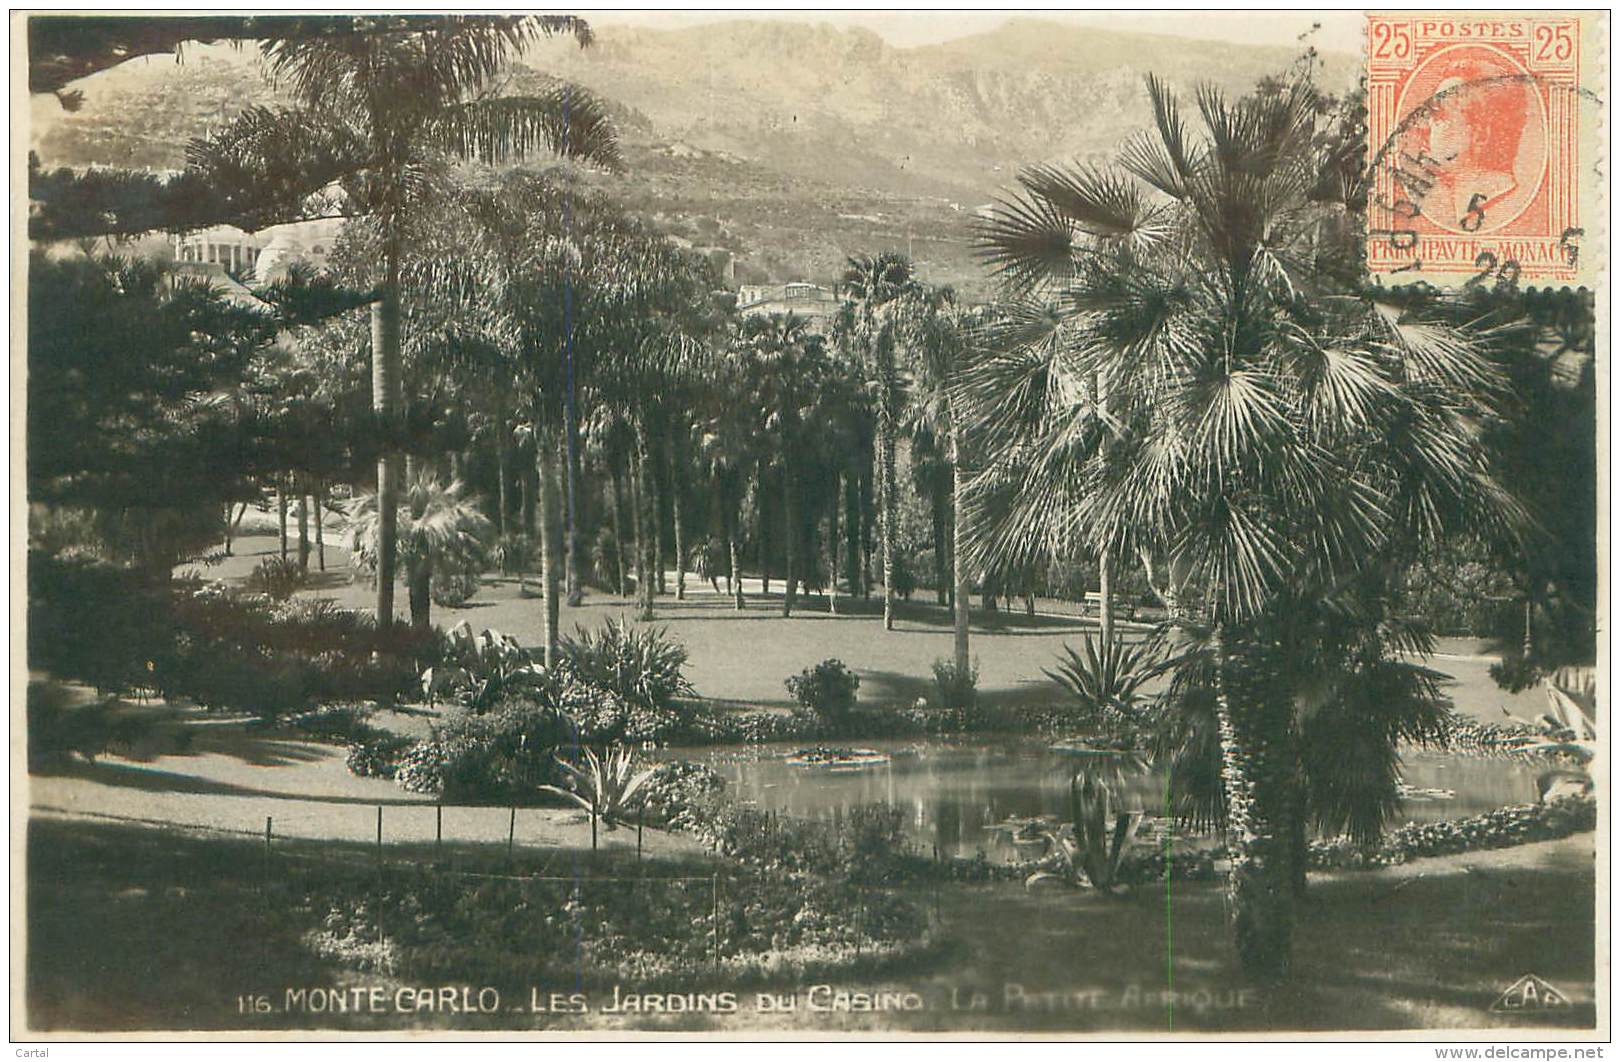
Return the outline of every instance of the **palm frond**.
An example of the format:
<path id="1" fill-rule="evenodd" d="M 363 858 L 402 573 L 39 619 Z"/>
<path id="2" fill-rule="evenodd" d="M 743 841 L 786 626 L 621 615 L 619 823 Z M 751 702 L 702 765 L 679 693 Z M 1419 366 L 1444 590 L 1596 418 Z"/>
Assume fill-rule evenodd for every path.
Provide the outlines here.
<path id="1" fill-rule="evenodd" d="M 559 85 L 540 97 L 502 97 L 454 105 L 434 115 L 426 122 L 426 133 L 431 141 L 462 156 L 490 163 L 502 162 L 542 150 L 612 170 L 622 166 L 615 128 L 600 102 L 587 91 L 571 85 Z"/>
<path id="2" fill-rule="evenodd" d="M 1080 250 L 1075 225 L 1060 213 L 1054 204 L 1039 196 L 1008 196 L 993 205 L 990 215 L 975 222 L 974 231 L 977 256 L 1008 286 L 1018 292 L 1026 292 L 1042 284 L 1063 285 L 1074 276 L 1076 257 Z"/>

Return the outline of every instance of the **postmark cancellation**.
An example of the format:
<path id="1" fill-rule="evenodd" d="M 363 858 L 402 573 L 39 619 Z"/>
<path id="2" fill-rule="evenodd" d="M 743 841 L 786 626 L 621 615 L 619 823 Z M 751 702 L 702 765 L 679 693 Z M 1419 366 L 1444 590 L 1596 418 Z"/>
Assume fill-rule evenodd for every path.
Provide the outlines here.
<path id="1" fill-rule="evenodd" d="M 1589 283 L 1601 267 L 1598 206 L 1604 191 L 1602 47 L 1606 29 L 1600 14 L 1547 12 L 1494 14 L 1368 14 L 1365 59 L 1369 164 L 1368 263 L 1373 274 L 1395 282 L 1425 281 L 1445 285 L 1507 281 L 1561 286 Z"/>

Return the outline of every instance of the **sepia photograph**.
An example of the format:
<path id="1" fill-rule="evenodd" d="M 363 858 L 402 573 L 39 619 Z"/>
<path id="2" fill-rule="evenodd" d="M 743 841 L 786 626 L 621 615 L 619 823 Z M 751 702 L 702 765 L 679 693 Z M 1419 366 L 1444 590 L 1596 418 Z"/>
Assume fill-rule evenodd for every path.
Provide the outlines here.
<path id="1" fill-rule="evenodd" d="M 11 12 L 11 1040 L 603 1038 L 1608 1041 L 1610 1035 L 1608 687 L 1609 12 L 813 10 L 470 12 Z"/>

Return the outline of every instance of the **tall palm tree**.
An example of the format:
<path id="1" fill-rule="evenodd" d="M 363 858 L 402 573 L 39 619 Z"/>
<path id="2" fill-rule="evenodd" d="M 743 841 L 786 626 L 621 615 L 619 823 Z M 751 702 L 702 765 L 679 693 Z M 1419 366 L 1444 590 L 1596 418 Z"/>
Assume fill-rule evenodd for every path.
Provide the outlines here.
<path id="1" fill-rule="evenodd" d="M 764 432 L 772 442 L 783 485 L 785 580 L 782 615 L 791 617 L 805 559 L 800 555 L 804 540 L 801 523 L 802 480 L 803 408 L 813 401 L 816 393 L 815 378 L 822 338 L 809 331 L 809 321 L 791 313 L 748 318 L 742 331 L 759 368 Z"/>
<path id="2" fill-rule="evenodd" d="M 609 167 L 619 164 L 615 135 L 602 109 L 589 95 L 571 86 L 560 86 L 541 97 L 504 97 L 486 94 L 495 78 L 531 41 L 571 33 L 583 46 L 591 41 L 588 25 L 572 16 L 455 16 L 428 21 L 382 16 L 353 18 L 353 31 L 265 40 L 261 50 L 271 78 L 288 89 L 297 105 L 284 109 L 251 108 L 221 133 L 191 146 L 191 167 L 205 172 L 216 186 L 255 189 L 305 182 L 304 156 L 319 154 L 325 170 L 340 175 L 343 214 L 371 218 L 382 236 L 371 321 L 373 410 L 385 433 L 377 470 L 380 513 L 378 623 L 385 627 L 392 622 L 399 482 L 398 423 L 401 410 L 401 241 L 409 217 L 434 193 L 446 157 L 495 161 L 543 149 Z M 300 146 L 299 172 L 288 173 L 287 144 Z"/>
<path id="3" fill-rule="evenodd" d="M 742 508 L 749 475 L 760 460 L 757 410 L 760 403 L 757 395 L 759 372 L 739 328 L 726 357 L 718 360 L 708 392 L 711 407 L 699 430 L 698 454 L 713 490 L 727 549 L 733 607 L 738 610 L 745 608 L 740 551 Z"/>
<path id="4" fill-rule="evenodd" d="M 399 512 L 397 548 L 406 579 L 412 627 L 425 630 L 431 623 L 431 585 L 435 570 L 443 572 L 474 566 L 479 561 L 490 524 L 476 499 L 468 495 L 459 479 L 446 484 L 430 469 L 417 469 L 406 486 Z M 357 494 L 347 508 L 349 544 L 357 571 L 365 571 L 381 579 L 382 510 L 376 492 Z"/>
<path id="5" fill-rule="evenodd" d="M 952 563 L 953 657 L 958 676 L 967 674 L 970 667 L 970 573 L 957 544 L 962 541 L 966 457 L 962 445 L 953 396 L 965 359 L 965 346 L 978 321 L 957 306 L 954 293 L 950 288 L 921 289 L 904 321 L 917 384 L 909 410 L 914 425 L 944 441 L 944 458 L 950 477 L 948 506 Z M 936 550 L 942 556 L 946 545 L 936 533 Z"/>
<path id="6" fill-rule="evenodd" d="M 980 231 L 980 246 L 1039 339 L 1020 344 L 1013 329 L 967 371 L 962 389 L 976 446 L 994 463 L 976 482 L 971 549 L 984 562 L 1018 557 L 1032 540 L 1087 540 L 1113 556 L 1140 543 L 1171 558 L 1198 650 L 1182 654 L 1179 679 L 1208 702 L 1233 860 L 1228 885 L 1236 949 L 1246 972 L 1268 982 L 1289 972 L 1302 793 L 1300 707 L 1322 643 L 1299 635 L 1348 580 L 1370 580 L 1373 602 L 1387 595 L 1391 568 L 1460 529 L 1502 525 L 1522 512 L 1492 474 L 1482 437 L 1501 397 L 1487 330 L 1447 325 L 1428 294 L 1344 287 L 1319 268 L 1317 170 L 1313 147 L 1319 99 L 1306 82 L 1233 102 L 1208 87 L 1197 94 L 1203 136 L 1192 134 L 1175 97 L 1150 77 L 1155 129 L 1128 143 L 1116 167 L 1042 166 L 1031 169 Z"/>
<path id="7" fill-rule="evenodd" d="M 884 572 L 884 629 L 894 628 L 894 543 L 898 522 L 898 489 L 895 479 L 897 433 L 902 397 L 896 350 L 898 339 L 896 324 L 898 303 L 914 290 L 911 260 L 895 251 L 850 257 L 841 283 L 851 304 L 842 322 L 845 335 L 871 373 L 878 415 L 879 524 Z"/>

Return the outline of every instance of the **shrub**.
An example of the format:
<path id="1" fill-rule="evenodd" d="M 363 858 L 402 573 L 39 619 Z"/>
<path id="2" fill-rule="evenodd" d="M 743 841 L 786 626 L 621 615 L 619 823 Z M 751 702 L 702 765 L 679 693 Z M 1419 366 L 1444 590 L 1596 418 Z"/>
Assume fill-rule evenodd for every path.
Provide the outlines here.
<path id="1" fill-rule="evenodd" d="M 618 742 L 641 743 L 661 743 L 673 739 L 685 726 L 682 715 L 671 709 L 650 708 L 628 700 L 613 691 L 594 686 L 571 674 L 563 676 L 546 696 L 546 702 L 564 714 L 574 725 L 578 744 L 602 746 Z"/>
<path id="2" fill-rule="evenodd" d="M 550 680 L 533 652 L 520 646 L 514 637 L 489 628 L 474 636 L 469 624 L 464 621 L 452 628 L 447 637 L 441 665 L 427 670 L 421 675 L 420 686 L 423 695 L 432 701 L 440 694 L 448 694 L 465 707 L 475 711 L 484 711 L 512 692 L 546 685 Z"/>
<path id="3" fill-rule="evenodd" d="M 349 770 L 357 776 L 395 779 L 404 754 L 417 743 L 411 739 L 400 735 L 384 734 L 379 736 L 350 745 L 346 754 L 345 762 Z"/>
<path id="4" fill-rule="evenodd" d="M 662 628 L 638 627 L 619 620 L 611 620 L 596 632 L 580 628 L 576 638 L 564 638 L 562 646 L 574 675 L 583 682 L 614 693 L 628 701 L 645 708 L 664 711 L 677 710 L 677 698 L 694 696 L 695 692 L 682 673 L 689 658 L 685 647 L 670 639 Z"/>
<path id="5" fill-rule="evenodd" d="M 70 692 L 55 682 L 29 682 L 26 703 L 27 761 L 29 770 L 36 770 L 64 760 L 72 752 L 89 762 L 113 748 L 126 749 L 148 734 L 150 728 L 143 720 L 115 712 L 116 703 L 112 698 L 74 705 Z"/>
<path id="6" fill-rule="evenodd" d="M 281 601 L 289 598 L 307 583 L 307 571 L 293 558 L 267 557 L 254 568 L 246 580 L 246 585 L 249 590 L 264 594 L 274 600 Z"/>
<path id="7" fill-rule="evenodd" d="M 835 724 L 843 722 L 855 709 L 859 678 L 837 659 L 830 658 L 785 680 L 786 689 L 795 699 L 801 711 L 816 718 Z"/>
<path id="8" fill-rule="evenodd" d="M 480 573 L 476 570 L 462 570 L 458 571 L 435 572 L 430 584 L 430 595 L 434 604 L 449 608 L 459 608 L 475 596 L 481 587 Z"/>
<path id="9" fill-rule="evenodd" d="M 286 721 L 289 725 L 316 739 L 350 744 L 372 740 L 382 733 L 367 722 L 376 710 L 375 704 L 361 703 L 333 703 L 291 716 Z"/>
<path id="10" fill-rule="evenodd" d="M 550 708 L 522 701 L 503 704 L 498 710 L 480 715 L 461 713 L 435 729 L 431 737 L 418 742 L 400 756 L 394 779 L 406 790 L 438 795 L 447 800 L 466 802 L 533 803 L 539 786 L 554 783 L 560 774 L 555 758 L 558 750 L 573 744 L 573 727 L 560 713 Z"/>
<path id="11" fill-rule="evenodd" d="M 976 663 L 960 670 L 953 660 L 937 659 L 932 666 L 935 686 L 935 709 L 948 713 L 955 721 L 966 721 L 977 714 L 977 685 L 979 673 Z"/>
<path id="12" fill-rule="evenodd" d="M 167 592 L 144 581 L 138 573 L 87 557 L 59 558 L 31 549 L 28 572 L 27 661 L 30 668 L 49 672 L 58 678 L 82 681 L 104 692 L 118 692 L 153 682 L 149 664 L 159 657 L 172 637 Z"/>
<path id="13" fill-rule="evenodd" d="M 725 786 L 724 778 L 710 766 L 694 761 L 673 761 L 659 765 L 643 789 L 642 809 L 643 821 L 648 825 L 681 829 L 692 828 L 712 812 Z"/>
<path id="14" fill-rule="evenodd" d="M 903 554 L 896 552 L 892 559 L 892 569 L 895 594 L 908 602 L 917 589 L 917 581 L 911 563 Z"/>

